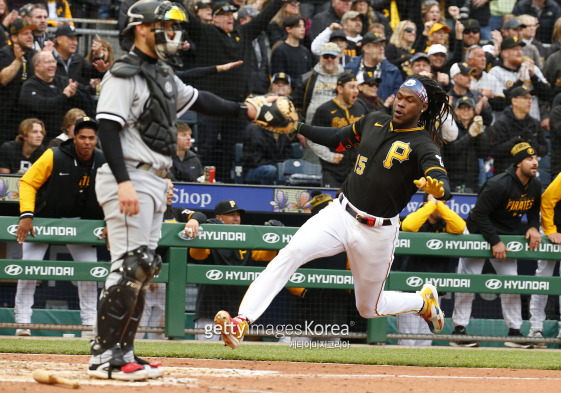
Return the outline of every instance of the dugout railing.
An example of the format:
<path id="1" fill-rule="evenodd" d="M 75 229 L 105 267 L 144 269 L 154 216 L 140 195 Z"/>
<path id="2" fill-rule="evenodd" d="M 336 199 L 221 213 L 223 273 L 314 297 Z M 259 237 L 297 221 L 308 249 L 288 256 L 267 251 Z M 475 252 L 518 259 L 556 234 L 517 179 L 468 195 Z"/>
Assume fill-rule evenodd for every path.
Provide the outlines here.
<path id="1" fill-rule="evenodd" d="M 189 247 L 207 248 L 279 250 L 287 244 L 298 228 L 283 227 L 203 224 L 197 239 L 189 239 L 183 235 L 184 224 L 164 223 L 162 227 L 162 235 L 159 246 L 169 247 L 168 260 L 163 266 L 162 273 L 153 280 L 167 285 L 166 297 L 165 336 L 182 339 L 186 334 L 203 334 L 202 329 L 185 329 L 185 292 L 187 284 L 206 284 L 249 285 L 263 269 L 259 267 L 206 265 L 186 263 Z M 433 282 L 442 292 L 504 293 L 561 295 L 561 277 L 553 277 L 478 275 L 461 275 L 448 273 L 428 274 L 391 271 L 385 289 L 407 291 L 419 290 L 425 282 Z M 0 280 L 26 279 L 64 281 L 104 281 L 110 266 L 110 262 L 38 261 L 28 261 L 9 259 L 0 259 Z M 396 255 L 413 255 L 463 257 L 492 257 L 491 247 L 480 235 L 465 235 L 457 236 L 445 234 L 401 232 Z M 104 226 L 104 221 L 34 218 L 35 237 L 28 236 L 27 241 L 60 244 L 74 243 L 79 244 L 104 245 L 106 241 L 97 239 Z M 353 289 L 351 271 L 301 268 L 290 279 L 286 287 Z M 560 260 L 561 246 L 551 243 L 544 237 L 538 251 L 530 251 L 523 236 L 500 236 L 510 251 L 508 257 L 524 260 Z M 387 339 L 414 338 L 447 341 L 457 340 L 458 336 L 444 335 L 412 335 L 387 333 L 386 318 L 369 319 L 366 334 L 351 335 L 358 338 L 366 338 L 369 343 L 384 343 Z M 0 322 L 0 329 L 28 328 L 46 330 L 87 330 L 91 327 L 79 325 L 65 325 L 17 324 L 5 320 Z M 14 242 L 19 217 L 0 217 L 0 242 Z M 479 341 L 496 342 L 505 342 L 505 336 L 479 336 L 471 336 Z M 525 337 L 508 341 L 530 341 L 550 343 L 561 343 L 557 338 L 531 339 Z M 279 332 L 259 331 L 255 334 L 274 336 Z M 163 328 L 150 328 L 145 331 L 161 332 Z"/>

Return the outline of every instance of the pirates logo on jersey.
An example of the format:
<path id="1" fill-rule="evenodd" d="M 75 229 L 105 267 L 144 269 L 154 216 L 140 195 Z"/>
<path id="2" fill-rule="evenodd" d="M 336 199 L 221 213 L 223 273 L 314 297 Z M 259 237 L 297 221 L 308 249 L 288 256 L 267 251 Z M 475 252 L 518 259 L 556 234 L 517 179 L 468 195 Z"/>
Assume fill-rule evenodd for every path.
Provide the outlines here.
<path id="1" fill-rule="evenodd" d="M 382 165 L 387 169 L 391 169 L 393 163 L 394 158 L 400 162 L 407 161 L 412 150 L 409 143 L 407 143 L 400 141 L 395 141 L 392 145 Z"/>

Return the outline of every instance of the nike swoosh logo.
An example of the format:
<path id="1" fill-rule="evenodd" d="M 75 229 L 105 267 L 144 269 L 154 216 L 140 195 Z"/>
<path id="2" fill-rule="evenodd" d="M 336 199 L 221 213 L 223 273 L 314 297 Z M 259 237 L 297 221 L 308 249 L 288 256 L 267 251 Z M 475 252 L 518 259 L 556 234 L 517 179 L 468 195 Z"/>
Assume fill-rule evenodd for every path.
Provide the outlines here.
<path id="1" fill-rule="evenodd" d="M 377 122 L 376 121 L 375 126 L 379 126 L 382 127 L 383 125 Z"/>
<path id="2" fill-rule="evenodd" d="M 69 173 L 64 173 L 60 172 L 59 175 L 62 176 L 69 175 Z"/>
<path id="3" fill-rule="evenodd" d="M 333 114 L 337 112 L 337 111 L 338 110 L 334 110 L 329 113 Z"/>

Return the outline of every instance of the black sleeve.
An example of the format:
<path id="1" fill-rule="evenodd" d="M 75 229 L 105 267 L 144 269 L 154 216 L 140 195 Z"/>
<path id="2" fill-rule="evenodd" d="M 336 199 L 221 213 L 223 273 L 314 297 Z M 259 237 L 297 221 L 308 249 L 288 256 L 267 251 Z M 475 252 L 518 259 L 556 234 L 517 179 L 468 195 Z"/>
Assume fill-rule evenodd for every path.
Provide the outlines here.
<path id="1" fill-rule="evenodd" d="M 301 122 L 298 128 L 298 133 L 308 138 L 314 142 L 325 146 L 331 148 L 336 148 L 340 143 L 339 132 L 340 128 L 330 127 L 325 127 L 308 125 Z"/>
<path id="2" fill-rule="evenodd" d="M 122 129 L 121 125 L 117 122 L 105 119 L 101 119 L 99 123 L 99 137 L 106 160 L 118 183 L 130 180 L 128 172 L 126 168 L 119 133 Z"/>
<path id="3" fill-rule="evenodd" d="M 219 73 L 216 66 L 208 66 L 206 67 L 199 67 L 186 70 L 182 71 L 175 71 L 176 75 L 186 84 L 191 84 L 199 78 L 201 78 Z"/>
<path id="4" fill-rule="evenodd" d="M 245 114 L 241 112 L 241 107 L 239 103 L 223 99 L 213 93 L 199 90 L 197 99 L 190 109 L 198 113 L 205 115 L 220 117 L 230 117 L 237 118 Z"/>

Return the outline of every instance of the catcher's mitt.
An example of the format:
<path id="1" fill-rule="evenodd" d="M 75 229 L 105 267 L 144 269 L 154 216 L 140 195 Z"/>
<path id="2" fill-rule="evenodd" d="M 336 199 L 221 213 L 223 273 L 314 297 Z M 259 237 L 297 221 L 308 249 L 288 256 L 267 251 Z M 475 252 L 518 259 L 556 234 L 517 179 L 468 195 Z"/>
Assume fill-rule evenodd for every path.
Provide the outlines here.
<path id="1" fill-rule="evenodd" d="M 293 104 L 287 97 L 282 96 L 271 102 L 273 97 L 261 96 L 257 96 L 246 99 L 245 103 L 253 105 L 256 109 L 258 113 L 253 121 L 261 127 L 273 132 L 284 134 L 289 134 L 296 130 L 298 118 L 297 113 Z"/>

